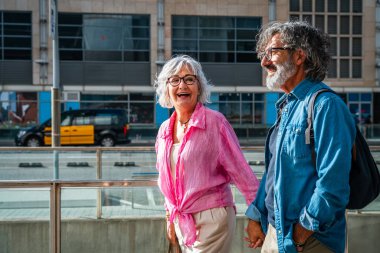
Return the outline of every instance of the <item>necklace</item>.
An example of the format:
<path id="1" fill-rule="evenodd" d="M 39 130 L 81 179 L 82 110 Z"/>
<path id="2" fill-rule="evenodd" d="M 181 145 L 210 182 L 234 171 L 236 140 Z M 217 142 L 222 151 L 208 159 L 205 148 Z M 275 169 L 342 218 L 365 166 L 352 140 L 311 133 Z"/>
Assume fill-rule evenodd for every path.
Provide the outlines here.
<path id="1" fill-rule="evenodd" d="M 179 123 L 181 128 L 183 129 L 183 132 L 185 132 L 187 127 L 187 123 L 189 122 L 191 118 L 190 117 L 187 121 L 182 123 L 182 122 L 178 120 Z"/>

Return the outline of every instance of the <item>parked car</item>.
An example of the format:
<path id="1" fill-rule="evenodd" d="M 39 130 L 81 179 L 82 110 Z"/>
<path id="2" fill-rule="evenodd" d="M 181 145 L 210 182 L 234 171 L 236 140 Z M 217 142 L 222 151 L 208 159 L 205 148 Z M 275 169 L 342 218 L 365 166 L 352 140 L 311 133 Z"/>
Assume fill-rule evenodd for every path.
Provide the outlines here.
<path id="1" fill-rule="evenodd" d="M 99 145 L 107 147 L 113 146 L 117 143 L 129 143 L 128 134 L 129 125 L 127 119 L 127 112 L 123 109 L 85 109 L 81 110 L 72 110 L 61 113 L 60 141 L 61 145 Z M 19 130 L 16 136 L 15 142 L 17 146 L 23 146 L 36 147 L 46 145 L 51 145 L 52 140 L 51 135 L 51 118 L 40 125 L 33 127 Z"/>

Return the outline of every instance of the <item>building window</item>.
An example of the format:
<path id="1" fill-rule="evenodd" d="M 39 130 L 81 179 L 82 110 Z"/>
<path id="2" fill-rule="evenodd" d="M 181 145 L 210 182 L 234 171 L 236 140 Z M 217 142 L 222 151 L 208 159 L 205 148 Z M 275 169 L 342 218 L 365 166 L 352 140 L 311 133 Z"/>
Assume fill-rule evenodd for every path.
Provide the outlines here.
<path id="1" fill-rule="evenodd" d="M 354 116 L 356 123 L 364 124 L 368 124 L 372 122 L 372 93 L 348 93 L 347 96 L 348 104 L 351 114 Z"/>
<path id="2" fill-rule="evenodd" d="M 118 95 L 102 94 L 81 94 L 80 109 L 95 108 L 118 108 L 125 109 L 128 113 L 128 119 L 131 124 L 148 124 L 150 125 L 154 123 L 155 103 L 155 97 L 153 93 L 131 93 L 127 94 Z"/>
<path id="3" fill-rule="evenodd" d="M 31 13 L 27 12 L 0 12 L 0 60 L 32 60 L 32 30 Z"/>
<path id="4" fill-rule="evenodd" d="M 263 125 L 266 123 L 264 118 L 265 112 L 265 97 L 264 93 L 219 93 L 217 101 L 213 101 L 213 105 L 215 109 L 222 113 L 232 125 L 236 127 L 243 126 Z"/>
<path id="5" fill-rule="evenodd" d="M 363 60 L 362 45 L 362 33 L 363 29 L 362 24 L 363 20 L 362 5 L 362 0 L 293 0 L 289 2 L 290 20 L 306 20 L 313 25 L 326 32 L 330 35 L 330 42 L 331 44 L 330 53 L 332 57 L 329 67 L 328 77 L 340 79 L 358 79 L 362 78 L 362 66 L 361 61 Z"/>
<path id="6" fill-rule="evenodd" d="M 200 16 L 172 16 L 172 54 L 187 54 L 197 59 L 202 62 L 259 62 L 254 51 L 256 46 L 255 39 L 261 25 L 261 18 L 255 17 L 222 17 Z"/>
<path id="7" fill-rule="evenodd" d="M 87 61 L 99 61 L 148 62 L 150 58 L 149 54 L 150 50 L 150 19 L 148 15 L 117 15 L 95 14 L 85 14 L 59 13 L 58 27 L 60 54 L 60 60 Z"/>

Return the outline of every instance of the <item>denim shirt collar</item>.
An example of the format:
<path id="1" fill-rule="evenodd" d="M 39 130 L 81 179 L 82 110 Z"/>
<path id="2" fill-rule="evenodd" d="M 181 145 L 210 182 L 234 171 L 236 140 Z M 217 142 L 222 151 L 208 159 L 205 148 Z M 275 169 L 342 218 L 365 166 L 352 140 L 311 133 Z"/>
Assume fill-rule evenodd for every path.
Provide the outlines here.
<path id="1" fill-rule="evenodd" d="M 289 100 L 293 97 L 296 99 L 300 100 L 304 100 L 311 89 L 315 86 L 315 82 L 314 82 L 309 79 L 305 79 L 299 83 L 289 94 L 285 94 L 275 103 L 276 109 L 279 109 L 281 105 L 285 100 Z"/>

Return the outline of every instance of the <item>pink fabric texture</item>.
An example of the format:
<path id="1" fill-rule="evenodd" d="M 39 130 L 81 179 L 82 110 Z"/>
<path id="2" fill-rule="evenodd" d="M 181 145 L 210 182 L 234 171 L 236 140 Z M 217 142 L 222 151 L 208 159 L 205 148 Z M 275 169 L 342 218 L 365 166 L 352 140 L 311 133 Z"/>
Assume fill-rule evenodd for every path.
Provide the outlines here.
<path id="1" fill-rule="evenodd" d="M 170 165 L 170 154 L 173 143 L 173 128 L 176 118 L 176 112 L 166 121 L 161 125 L 156 139 L 157 167 L 159 173 L 158 184 L 165 198 L 165 207 L 170 213 L 170 221 L 173 222 L 174 218 L 178 216 L 180 227 L 184 236 L 185 244 L 189 246 L 193 245 L 197 238 L 194 220 L 192 214 L 211 208 L 227 206 L 234 206 L 230 183 L 235 184 L 245 198 L 248 205 L 254 200 L 259 184 L 258 180 L 242 154 L 238 140 L 233 129 L 222 114 L 207 108 L 198 103 L 189 122 L 187 131 L 179 149 L 177 164 L 175 169 L 176 179 L 172 180 Z"/>

